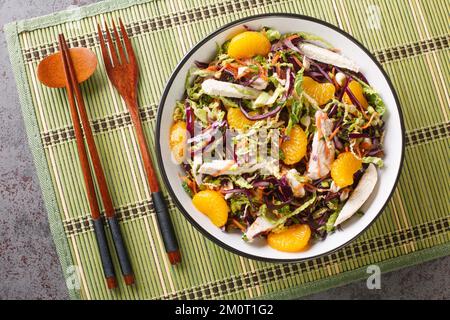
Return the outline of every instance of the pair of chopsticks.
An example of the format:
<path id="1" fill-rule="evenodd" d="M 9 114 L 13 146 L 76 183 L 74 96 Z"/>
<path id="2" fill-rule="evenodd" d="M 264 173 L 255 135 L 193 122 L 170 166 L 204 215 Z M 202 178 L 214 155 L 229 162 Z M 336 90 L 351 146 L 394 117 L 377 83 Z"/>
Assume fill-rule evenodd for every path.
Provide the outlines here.
<path id="1" fill-rule="evenodd" d="M 94 230 L 100 254 L 103 270 L 108 288 L 112 289 L 117 287 L 117 282 L 115 274 L 110 251 L 108 245 L 102 217 L 100 211 L 90 167 L 87 151 L 84 143 L 82 125 L 84 130 L 84 134 L 98 184 L 105 211 L 106 218 L 111 232 L 114 245 L 124 280 L 127 285 L 134 284 L 134 277 L 127 251 L 125 246 L 123 240 L 107 185 L 106 180 L 95 144 L 82 95 L 78 83 L 69 50 L 63 34 L 59 34 L 59 44 L 64 67 L 64 71 L 66 79 L 66 86 L 77 146 L 79 156 L 90 209 L 93 222 Z"/>

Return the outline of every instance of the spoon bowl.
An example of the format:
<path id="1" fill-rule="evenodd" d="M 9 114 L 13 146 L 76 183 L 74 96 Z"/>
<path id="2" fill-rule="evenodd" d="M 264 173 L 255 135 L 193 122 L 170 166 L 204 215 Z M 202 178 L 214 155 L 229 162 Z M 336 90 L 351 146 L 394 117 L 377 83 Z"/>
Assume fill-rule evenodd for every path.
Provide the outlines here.
<path id="1" fill-rule="evenodd" d="M 37 76 L 40 82 L 49 87 L 54 88 L 62 88 L 66 86 L 66 80 L 63 63 L 61 57 L 61 52 L 56 52 L 56 53 L 49 55 L 40 62 L 37 68 Z M 88 79 L 95 71 L 98 63 L 95 53 L 89 49 L 81 47 L 77 47 L 69 49 L 69 52 L 72 59 L 78 83 L 81 83 Z"/>

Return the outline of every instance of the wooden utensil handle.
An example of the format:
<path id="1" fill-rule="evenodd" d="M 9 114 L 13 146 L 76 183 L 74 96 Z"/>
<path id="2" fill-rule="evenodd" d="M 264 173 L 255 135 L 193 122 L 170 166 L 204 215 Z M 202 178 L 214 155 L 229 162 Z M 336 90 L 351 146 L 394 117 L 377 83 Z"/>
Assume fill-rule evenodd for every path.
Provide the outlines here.
<path id="1" fill-rule="evenodd" d="M 162 193 L 158 191 L 159 192 L 152 192 L 152 196 L 153 204 L 157 218 L 158 223 L 163 240 L 165 247 L 167 253 L 178 252 L 179 248 L 175 233 L 172 222 L 170 218 L 169 212 L 167 208 L 167 205 Z"/>
<path id="2" fill-rule="evenodd" d="M 121 231 L 116 216 L 107 217 L 108 224 L 113 238 L 114 245 L 119 261 L 120 266 L 124 280 L 127 285 L 130 285 L 134 283 L 134 276 L 132 268 L 126 248 L 123 240 Z"/>
<path id="3" fill-rule="evenodd" d="M 125 246 L 119 225 L 118 225 L 111 197 L 106 182 L 106 180 L 95 143 L 85 107 L 80 90 L 76 89 L 76 95 L 78 104 L 78 108 L 83 126 L 85 136 L 92 162 L 95 175 L 96 176 L 108 223 L 112 234 L 114 247 L 117 255 L 124 280 L 127 285 L 130 285 L 134 283 L 134 278 L 132 269 L 128 254 Z"/>
<path id="4" fill-rule="evenodd" d="M 135 128 L 139 147 L 148 181 L 151 192 L 159 192 L 159 184 L 155 174 L 153 165 L 152 161 L 146 140 L 144 130 L 140 119 L 139 110 L 138 106 L 137 101 L 131 101 L 127 103 L 128 107 L 132 120 L 133 124 Z"/>
<path id="5" fill-rule="evenodd" d="M 139 114 L 139 108 L 136 99 L 126 101 L 135 128 L 141 155 L 143 160 L 148 182 L 152 193 L 152 198 L 156 214 L 159 227 L 163 240 L 166 251 L 169 255 L 170 263 L 175 264 L 181 261 L 178 244 L 175 235 L 174 229 L 165 200 L 159 189 L 159 184 L 155 174 L 150 154 L 146 140 L 145 135 Z"/>
<path id="6" fill-rule="evenodd" d="M 117 287 L 117 283 L 114 271 L 112 260 L 108 246 L 98 203 L 96 196 L 94 184 L 90 169 L 87 151 L 84 144 L 83 134 L 75 100 L 74 91 L 74 86 L 71 80 L 69 67 L 68 52 L 64 38 L 62 34 L 59 37 L 59 42 L 66 80 L 66 87 L 72 121 L 73 123 L 76 142 L 79 157 L 84 180 L 85 187 L 93 221 L 94 230 L 97 242 L 104 274 L 106 279 L 108 288 L 112 289 Z"/>
<path id="7" fill-rule="evenodd" d="M 67 89 L 72 119 L 74 126 L 75 135 L 76 139 L 76 143 L 85 185 L 94 228 L 95 235 L 96 237 L 101 260 L 103 270 L 107 283 L 108 288 L 112 289 L 117 287 L 116 277 L 114 272 L 112 260 L 108 246 L 101 216 L 95 192 L 95 189 L 89 165 L 87 154 L 82 135 L 82 131 L 79 120 L 78 114 L 77 114 L 75 102 L 71 88 L 68 85 Z"/>
<path id="8" fill-rule="evenodd" d="M 89 165 L 87 154 L 82 136 L 81 128 L 76 110 L 75 102 L 72 93 L 68 88 L 68 93 L 72 118 L 75 134 L 77 147 L 85 185 L 94 228 L 96 238 L 104 274 L 109 289 L 117 288 L 117 284 L 110 252 L 108 247 L 102 219 L 99 208 L 95 192 L 95 189 Z"/>
<path id="9" fill-rule="evenodd" d="M 102 266 L 103 270 L 107 283 L 108 288 L 112 289 L 117 287 L 117 284 L 115 275 L 113 265 L 108 246 L 105 232 L 103 222 L 103 218 L 100 216 L 99 218 L 93 219 L 93 223 L 94 231 L 99 249 Z"/>
<path id="10" fill-rule="evenodd" d="M 90 124 L 87 112 L 82 93 L 78 84 L 73 63 L 69 54 L 66 54 L 69 70 L 69 74 L 73 87 L 78 108 L 79 117 L 82 124 L 87 145 L 92 162 L 94 172 L 96 177 L 106 216 L 110 217 L 115 215 L 115 212 L 104 172 L 101 163 Z"/>
<path id="11" fill-rule="evenodd" d="M 119 260 L 120 266 L 124 280 L 127 285 L 130 285 L 134 283 L 134 278 L 128 254 L 123 240 L 122 235 L 115 216 L 115 212 L 100 159 L 95 142 L 81 91 L 78 85 L 72 61 L 69 54 L 65 54 L 69 68 L 69 75 L 75 92 L 75 96 L 78 106 L 79 117 L 83 126 L 87 145 L 89 150 L 95 175 L 97 179 L 99 189 L 108 222 L 112 233 L 115 250 Z"/>
<path id="12" fill-rule="evenodd" d="M 84 144 L 81 126 L 77 111 L 72 89 L 72 87 L 68 84 L 67 89 L 72 121 L 73 122 L 77 148 L 86 189 L 87 196 L 91 212 L 95 235 L 96 237 L 101 260 L 103 270 L 107 283 L 108 288 L 112 289 L 117 287 L 116 277 L 114 272 L 112 260 L 109 249 L 107 245 L 106 237 L 98 203 L 95 192 L 95 189 L 91 173 L 86 149 Z"/>

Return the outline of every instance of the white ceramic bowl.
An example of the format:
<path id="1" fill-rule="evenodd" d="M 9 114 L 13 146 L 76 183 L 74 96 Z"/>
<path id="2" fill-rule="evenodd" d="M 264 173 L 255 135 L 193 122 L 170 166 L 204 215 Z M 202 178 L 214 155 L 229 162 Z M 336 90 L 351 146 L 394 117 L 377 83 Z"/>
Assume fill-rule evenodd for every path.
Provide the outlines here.
<path id="1" fill-rule="evenodd" d="M 253 16 L 236 21 L 222 27 L 208 36 L 190 50 L 175 69 L 166 86 L 158 110 L 156 141 L 159 167 L 163 178 L 171 196 L 180 210 L 191 223 L 206 236 L 214 242 L 231 251 L 244 256 L 260 260 L 282 262 L 297 261 L 311 258 L 327 254 L 347 244 L 363 232 L 376 218 L 380 214 L 387 203 L 396 185 L 403 161 L 404 145 L 404 130 L 403 119 L 397 97 L 390 81 L 385 73 L 372 55 L 357 41 L 349 35 L 332 25 L 314 18 L 292 14 L 266 14 Z M 225 233 L 211 223 L 209 219 L 194 207 L 190 198 L 183 189 L 178 175 L 183 170 L 171 161 L 171 157 L 168 140 L 172 117 L 176 100 L 182 99 L 185 80 L 188 70 L 194 65 L 194 61 L 209 61 L 214 57 L 216 50 L 216 43 L 221 44 L 243 27 L 243 24 L 255 30 L 265 26 L 276 29 L 283 33 L 301 31 L 311 33 L 320 36 L 341 50 L 344 55 L 357 62 L 370 84 L 379 92 L 387 107 L 388 112 L 385 116 L 385 166 L 379 172 L 379 177 L 377 185 L 371 196 L 361 209 L 366 213 L 362 216 L 354 216 L 342 226 L 342 231 L 335 232 L 327 237 L 325 241 L 317 242 L 304 252 L 292 253 L 281 252 L 268 247 L 263 239 L 250 243 L 243 242 L 239 233 Z"/>

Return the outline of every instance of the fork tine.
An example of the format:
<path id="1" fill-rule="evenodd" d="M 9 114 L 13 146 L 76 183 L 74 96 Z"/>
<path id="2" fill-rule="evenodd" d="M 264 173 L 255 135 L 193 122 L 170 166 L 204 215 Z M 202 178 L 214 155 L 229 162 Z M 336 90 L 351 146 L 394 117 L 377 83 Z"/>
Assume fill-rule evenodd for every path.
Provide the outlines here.
<path id="1" fill-rule="evenodd" d="M 98 35 L 100 43 L 101 50 L 104 62 L 106 69 L 107 72 L 109 73 L 112 68 L 111 60 L 109 56 L 105 42 L 103 36 L 102 30 L 99 23 L 98 25 L 97 23 Z"/>
<path id="2" fill-rule="evenodd" d="M 114 20 L 112 20 L 113 30 L 116 39 L 116 43 L 118 47 L 119 55 L 120 53 L 121 63 L 123 64 L 127 64 L 127 60 L 123 46 L 118 32 L 115 24 Z"/>
<path id="3" fill-rule="evenodd" d="M 119 22 L 121 31 L 126 48 L 127 54 L 128 54 L 129 62 L 133 64 L 136 64 L 136 57 L 135 57 L 133 48 L 130 40 L 128 37 L 126 30 L 124 26 L 121 18 L 119 16 Z"/>
<path id="4" fill-rule="evenodd" d="M 115 67 L 120 65 L 119 58 L 118 58 L 114 43 L 113 44 L 112 38 L 110 33 L 109 28 L 105 20 L 106 37 L 107 36 L 108 45 L 111 56 L 114 66 Z"/>

